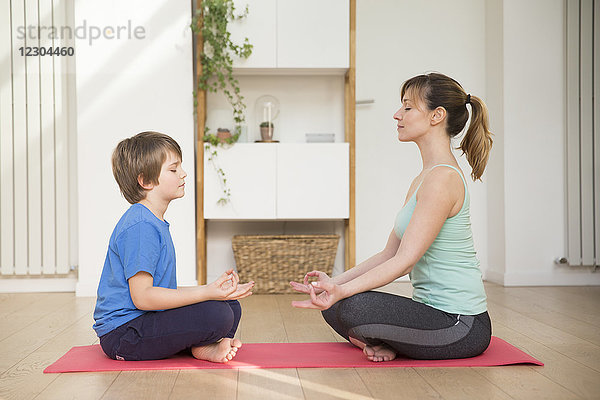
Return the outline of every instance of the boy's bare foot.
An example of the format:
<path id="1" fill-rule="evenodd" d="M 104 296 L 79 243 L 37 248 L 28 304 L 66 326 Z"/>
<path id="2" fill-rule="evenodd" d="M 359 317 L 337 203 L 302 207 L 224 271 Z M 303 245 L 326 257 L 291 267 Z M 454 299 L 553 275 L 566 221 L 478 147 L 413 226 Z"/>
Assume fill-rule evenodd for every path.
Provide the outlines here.
<path id="1" fill-rule="evenodd" d="M 390 361 L 396 358 L 396 353 L 393 349 L 386 345 L 382 345 L 372 346 L 366 345 L 363 350 L 363 352 L 367 357 L 370 360 L 375 362 Z"/>
<path id="2" fill-rule="evenodd" d="M 221 341 L 204 346 L 194 347 L 192 349 L 192 353 L 195 358 L 208 361 L 221 363 L 225 363 L 234 358 L 238 350 L 242 345 L 241 341 L 238 339 L 223 338 Z"/>

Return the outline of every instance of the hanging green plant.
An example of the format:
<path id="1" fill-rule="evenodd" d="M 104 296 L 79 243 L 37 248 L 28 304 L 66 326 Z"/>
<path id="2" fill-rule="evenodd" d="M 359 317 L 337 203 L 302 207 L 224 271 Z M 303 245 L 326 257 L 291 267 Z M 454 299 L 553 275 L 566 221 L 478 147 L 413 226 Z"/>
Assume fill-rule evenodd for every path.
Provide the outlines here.
<path id="1" fill-rule="evenodd" d="M 209 155 L 209 160 L 219 178 L 223 192 L 223 196 L 217 203 L 224 204 L 229 202 L 231 197 L 224 171 L 218 165 L 216 149 L 213 149 L 209 146 L 230 145 L 236 143 L 241 134 L 242 126 L 245 121 L 245 112 L 246 106 L 239 87 L 239 81 L 233 76 L 233 55 L 242 58 L 247 58 L 251 55 L 253 47 L 246 37 L 241 45 L 234 44 L 231 40 L 227 25 L 232 21 L 242 19 L 248 15 L 248 5 L 242 14 L 236 16 L 233 0 L 203 0 L 195 13 L 192 21 L 191 28 L 195 35 L 201 36 L 203 41 L 203 52 L 199 54 L 202 70 L 197 83 L 199 91 L 222 92 L 233 109 L 234 133 L 226 137 L 211 133 L 209 127 L 205 127 L 203 141 L 208 143 L 205 148 Z M 197 105 L 197 95 L 198 91 L 194 91 L 195 110 Z"/>
<path id="2" fill-rule="evenodd" d="M 233 75 L 233 56 L 248 58 L 252 53 L 252 46 L 246 37 L 241 45 L 237 45 L 231 41 L 231 35 L 228 29 L 228 24 L 232 21 L 245 18 L 248 14 L 248 5 L 242 14 L 236 16 L 233 0 L 202 0 L 201 6 L 196 11 L 191 26 L 194 33 L 202 36 L 204 51 L 199 55 L 202 67 L 202 71 L 198 78 L 198 89 L 213 92 L 221 91 L 225 96 L 227 100 L 232 107 L 235 127 L 233 144 L 238 139 L 241 133 L 241 127 L 245 120 L 245 112 L 246 106 L 239 87 L 239 82 Z M 204 136 L 214 136 L 207 129 Z"/>
<path id="3" fill-rule="evenodd" d="M 227 179 L 223 170 L 220 166 L 218 162 L 218 155 L 216 145 L 214 147 L 209 144 L 205 144 L 205 151 L 208 155 L 208 160 L 211 165 L 217 174 L 221 186 L 222 192 L 221 197 L 217 202 L 218 204 L 223 205 L 227 204 L 230 200 L 231 194 L 230 190 L 227 185 Z"/>

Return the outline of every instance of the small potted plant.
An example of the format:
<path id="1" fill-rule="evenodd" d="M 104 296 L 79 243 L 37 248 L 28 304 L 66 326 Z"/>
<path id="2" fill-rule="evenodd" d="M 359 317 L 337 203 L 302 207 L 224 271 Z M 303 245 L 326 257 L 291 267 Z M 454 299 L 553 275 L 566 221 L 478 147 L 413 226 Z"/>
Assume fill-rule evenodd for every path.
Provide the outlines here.
<path id="1" fill-rule="evenodd" d="M 261 137 L 262 141 L 268 142 L 273 140 L 273 134 L 274 126 L 272 122 L 269 122 L 265 121 L 260 124 L 260 129 Z"/>
<path id="2" fill-rule="evenodd" d="M 223 146 L 232 145 L 237 142 L 241 133 L 240 132 L 232 134 L 229 129 L 225 128 L 218 128 L 217 133 L 209 133 L 209 128 L 205 126 L 205 133 L 203 137 L 203 141 L 215 147 L 219 146 Z"/>
<path id="3" fill-rule="evenodd" d="M 218 128 L 217 131 L 217 138 L 219 139 L 220 143 L 226 143 L 228 139 L 229 139 L 233 136 L 232 135 L 229 129 L 225 128 Z"/>

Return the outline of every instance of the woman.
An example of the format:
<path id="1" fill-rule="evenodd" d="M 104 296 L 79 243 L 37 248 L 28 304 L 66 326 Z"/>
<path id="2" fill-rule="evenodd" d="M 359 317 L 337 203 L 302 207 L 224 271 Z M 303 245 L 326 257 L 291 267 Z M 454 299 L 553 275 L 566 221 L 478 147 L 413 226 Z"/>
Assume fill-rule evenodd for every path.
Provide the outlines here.
<path id="1" fill-rule="evenodd" d="M 473 243 L 470 221 L 469 196 L 465 179 L 451 150 L 451 139 L 463 130 L 469 118 L 468 106 L 471 106 L 471 121 L 460 147 L 472 168 L 473 181 L 482 178 L 492 144 L 486 107 L 479 98 L 466 93 L 458 82 L 442 74 L 432 73 L 411 78 L 401 88 L 402 106 L 395 114 L 399 141 L 416 143 L 421 153 L 423 169 L 410 186 L 404 205 L 397 214 L 393 229 L 383 250 L 357 266 L 333 278 L 320 271 L 309 272 L 302 283 L 290 282 L 297 291 L 310 294 L 311 300 L 292 302 L 295 307 L 321 309 L 326 322 L 345 338 L 362 349 L 370 361 L 390 361 L 398 355 L 418 359 L 443 359 L 472 357 L 482 353 L 488 347 L 491 337 L 491 323 L 487 312 L 486 297 Z M 414 290 L 412 299 L 371 290 L 389 283 L 409 273 Z M 318 277 L 316 282 L 308 283 L 308 277 Z"/>

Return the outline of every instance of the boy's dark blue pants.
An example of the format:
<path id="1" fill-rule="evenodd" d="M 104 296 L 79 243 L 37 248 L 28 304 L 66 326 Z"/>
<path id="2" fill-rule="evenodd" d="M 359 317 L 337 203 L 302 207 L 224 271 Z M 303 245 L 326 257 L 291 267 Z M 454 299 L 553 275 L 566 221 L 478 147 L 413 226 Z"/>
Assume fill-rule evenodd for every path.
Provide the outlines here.
<path id="1" fill-rule="evenodd" d="M 241 306 L 237 300 L 219 301 L 210 300 L 174 309 L 159 311 L 150 311 L 122 325 L 101 337 L 100 342 L 103 351 L 112 359 L 132 361 L 143 360 L 163 359 L 190 348 L 214 343 L 223 338 L 233 338 L 237 329 L 241 316 Z"/>

